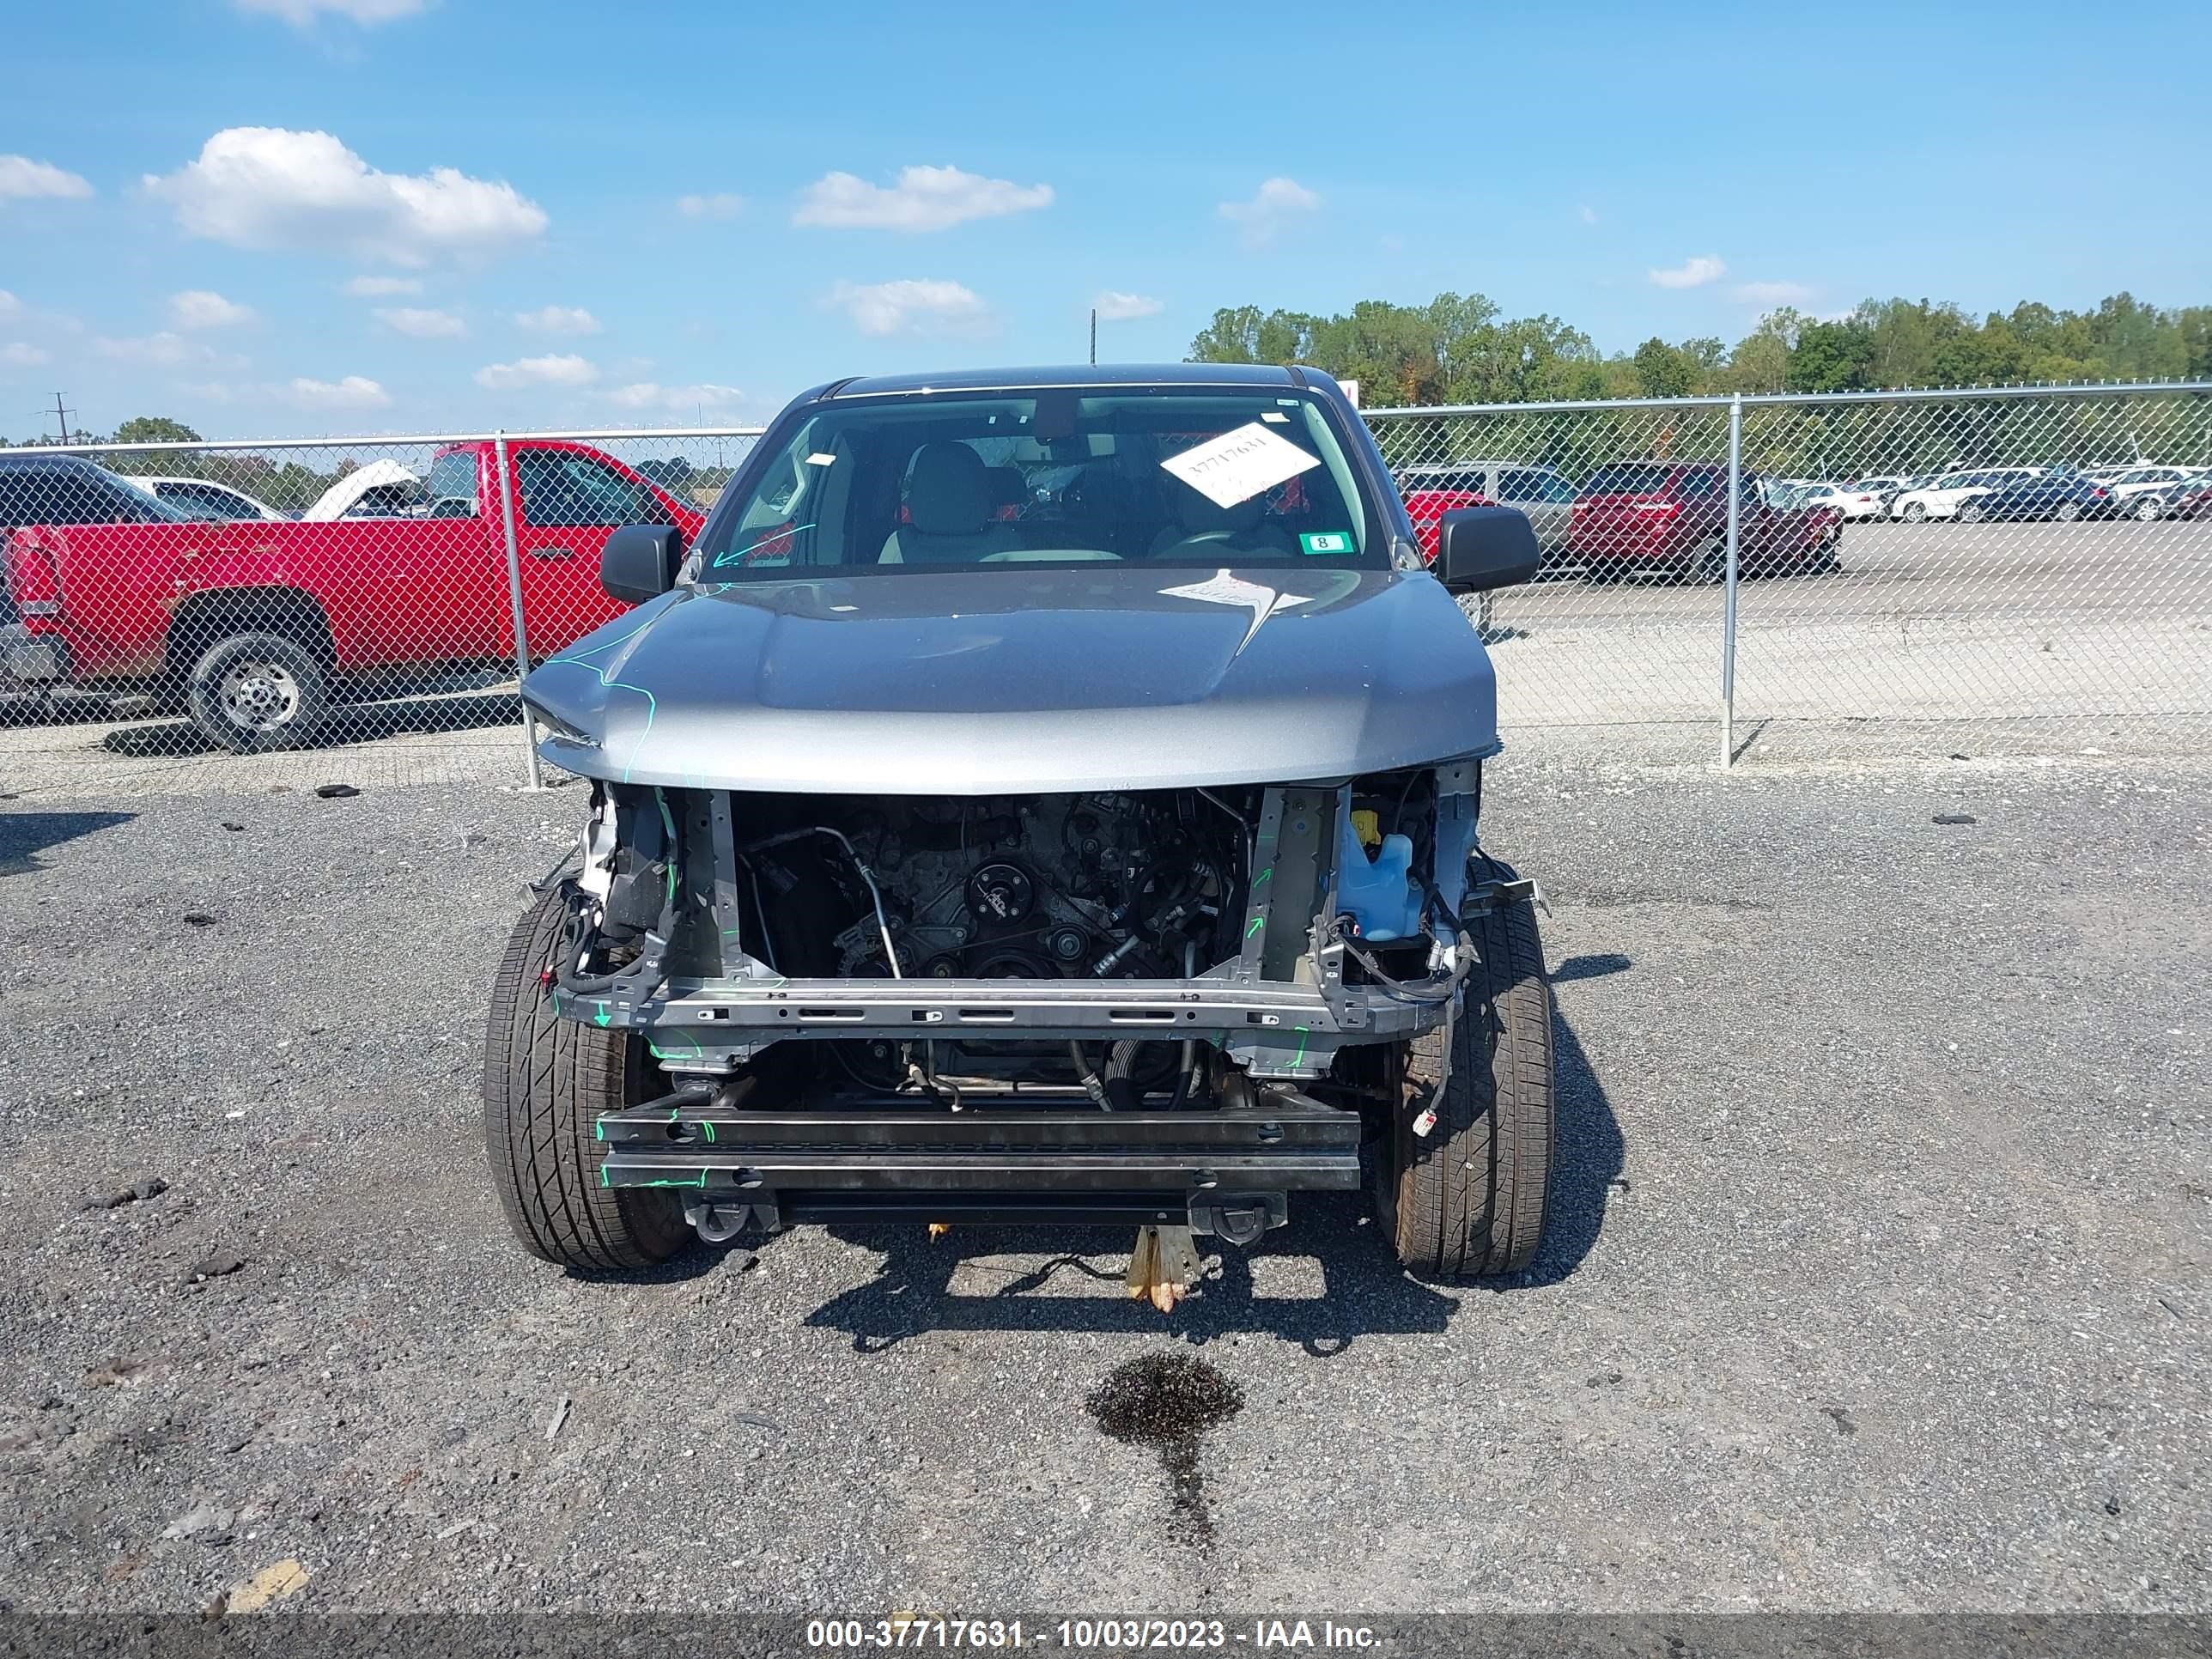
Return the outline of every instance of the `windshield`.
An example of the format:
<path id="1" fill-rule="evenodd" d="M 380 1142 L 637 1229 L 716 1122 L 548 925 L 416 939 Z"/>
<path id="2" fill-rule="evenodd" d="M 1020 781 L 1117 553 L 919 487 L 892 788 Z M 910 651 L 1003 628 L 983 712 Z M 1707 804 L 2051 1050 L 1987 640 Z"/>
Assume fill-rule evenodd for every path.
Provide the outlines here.
<path id="1" fill-rule="evenodd" d="M 1134 562 L 1201 568 L 1267 562 L 1379 567 L 1386 563 L 1387 532 L 1364 495 L 1324 405 L 1307 393 L 1198 386 L 858 398 L 811 407 L 781 434 L 738 500 L 722 503 L 701 538 L 694 568 L 700 580 L 775 580 L 798 569 L 896 570 L 905 568 Z"/>

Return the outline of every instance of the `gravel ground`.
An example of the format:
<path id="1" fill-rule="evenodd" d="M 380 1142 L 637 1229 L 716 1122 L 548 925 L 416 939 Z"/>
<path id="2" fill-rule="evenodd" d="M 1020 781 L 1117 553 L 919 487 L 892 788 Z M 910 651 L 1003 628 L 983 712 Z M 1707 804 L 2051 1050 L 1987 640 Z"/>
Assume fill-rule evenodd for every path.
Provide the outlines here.
<path id="1" fill-rule="evenodd" d="M 1124 1297 L 1121 1235 L 807 1230 L 629 1283 L 576 1280 L 523 1257 L 501 1232 L 482 1166 L 476 1097 L 483 992 L 522 890 L 565 847 L 580 799 L 440 784 L 0 807 L 1 1225 L 15 1241 L 0 1302 L 0 1608 L 190 1609 L 283 1562 L 261 1591 L 324 1610 L 775 1607 L 794 1610 L 1632 1608 L 2132 1609 L 2212 1607 L 2204 1498 L 2212 1479 L 2212 1069 L 2207 1062 L 2209 771 L 2201 761 L 1833 767 L 1726 778 L 1550 747 L 1495 768 L 1486 837 L 1550 889 L 1565 1103 L 1555 1220 L 1537 1270 L 1507 1288 L 1434 1290 L 1397 1276 L 1358 1204 L 1315 1202 L 1167 1319 Z M 1169 1352 L 1218 1372 L 1194 1465 L 1099 1431 L 1085 1405 L 1116 1366 Z"/>

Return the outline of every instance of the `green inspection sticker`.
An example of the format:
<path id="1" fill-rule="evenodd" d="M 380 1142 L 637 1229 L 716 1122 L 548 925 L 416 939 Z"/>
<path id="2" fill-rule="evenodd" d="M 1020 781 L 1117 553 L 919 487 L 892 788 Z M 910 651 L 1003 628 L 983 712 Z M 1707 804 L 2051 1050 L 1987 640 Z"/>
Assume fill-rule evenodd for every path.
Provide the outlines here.
<path id="1" fill-rule="evenodd" d="M 1303 532 L 1299 538 L 1303 552 L 1308 555 L 1340 555 L 1351 553 L 1354 550 L 1352 536 L 1345 532 Z"/>

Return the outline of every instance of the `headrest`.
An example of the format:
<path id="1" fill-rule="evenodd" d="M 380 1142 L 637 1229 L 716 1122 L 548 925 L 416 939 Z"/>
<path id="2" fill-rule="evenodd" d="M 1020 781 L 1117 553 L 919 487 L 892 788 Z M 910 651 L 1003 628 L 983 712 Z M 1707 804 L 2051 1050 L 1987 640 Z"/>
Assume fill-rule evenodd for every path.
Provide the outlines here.
<path id="1" fill-rule="evenodd" d="M 1209 497 L 1178 479 L 1171 484 L 1172 507 L 1177 523 L 1188 533 L 1195 535 L 1212 532 L 1246 532 L 1257 527 L 1265 512 L 1265 495 L 1255 495 L 1229 507 L 1220 507 Z"/>
<path id="2" fill-rule="evenodd" d="M 988 468 L 988 472 L 994 503 L 1000 507 L 1018 507 L 1029 503 L 1031 495 L 1025 476 L 1019 466 L 1009 465 Z"/>
<path id="3" fill-rule="evenodd" d="M 988 471 L 978 453 L 963 443 L 938 441 L 926 445 L 915 454 L 908 483 L 907 504 L 913 528 L 925 536 L 974 535 L 991 520 L 995 504 Z"/>

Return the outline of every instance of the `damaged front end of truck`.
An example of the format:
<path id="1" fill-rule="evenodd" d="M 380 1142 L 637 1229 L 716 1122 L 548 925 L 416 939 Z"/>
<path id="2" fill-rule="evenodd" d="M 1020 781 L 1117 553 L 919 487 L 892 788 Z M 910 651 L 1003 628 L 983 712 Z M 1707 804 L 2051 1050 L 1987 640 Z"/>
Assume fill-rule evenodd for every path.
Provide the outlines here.
<path id="1" fill-rule="evenodd" d="M 1473 956 L 1462 919 L 1479 804 L 1479 761 L 1345 779 L 1263 786 L 965 799 L 803 797 L 725 790 L 597 783 L 576 874 L 558 885 L 562 921 L 546 989 L 562 1016 L 634 1035 L 648 1050 L 665 1091 L 597 1120 L 605 1185 L 679 1189 L 690 1223 L 711 1239 L 744 1225 L 836 1218 L 1006 1219 L 1050 1215 L 1182 1224 L 1241 1243 L 1284 1219 L 1291 1191 L 1356 1188 L 1373 1107 L 1394 1103 L 1393 1048 L 1443 1023 Z"/>

